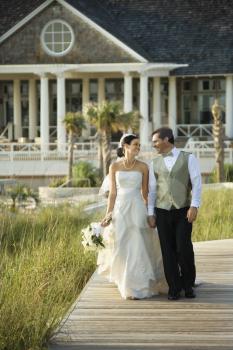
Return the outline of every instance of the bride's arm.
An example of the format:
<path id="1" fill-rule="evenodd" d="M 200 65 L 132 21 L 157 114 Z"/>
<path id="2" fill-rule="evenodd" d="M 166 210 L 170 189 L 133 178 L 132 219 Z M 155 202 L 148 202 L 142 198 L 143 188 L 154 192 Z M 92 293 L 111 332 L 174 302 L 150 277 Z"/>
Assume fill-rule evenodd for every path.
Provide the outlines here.
<path id="1" fill-rule="evenodd" d="M 147 205 L 148 199 L 148 185 L 149 173 L 147 165 L 145 164 L 143 167 L 143 171 L 142 186 L 142 190 L 141 188 L 143 198 L 146 205 Z"/>
<path id="2" fill-rule="evenodd" d="M 111 217 L 111 214 L 113 210 L 115 203 L 117 191 L 116 190 L 116 183 L 115 179 L 116 167 L 114 163 L 110 166 L 109 170 L 109 174 L 110 190 L 108 198 L 108 201 L 107 208 L 105 216 L 101 222 L 102 227 L 103 226 L 107 226 L 110 222 L 109 218 Z"/>

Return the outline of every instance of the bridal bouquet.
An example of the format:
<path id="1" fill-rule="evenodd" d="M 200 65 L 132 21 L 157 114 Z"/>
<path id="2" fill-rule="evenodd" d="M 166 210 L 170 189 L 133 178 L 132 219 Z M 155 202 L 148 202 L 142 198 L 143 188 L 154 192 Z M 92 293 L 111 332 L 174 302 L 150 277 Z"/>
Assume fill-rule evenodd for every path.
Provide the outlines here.
<path id="1" fill-rule="evenodd" d="M 103 238 L 102 231 L 103 229 L 100 224 L 101 223 L 93 222 L 81 231 L 82 235 L 82 244 L 84 247 L 85 251 L 97 251 L 103 248 L 105 248 L 105 246 L 103 242 Z"/>

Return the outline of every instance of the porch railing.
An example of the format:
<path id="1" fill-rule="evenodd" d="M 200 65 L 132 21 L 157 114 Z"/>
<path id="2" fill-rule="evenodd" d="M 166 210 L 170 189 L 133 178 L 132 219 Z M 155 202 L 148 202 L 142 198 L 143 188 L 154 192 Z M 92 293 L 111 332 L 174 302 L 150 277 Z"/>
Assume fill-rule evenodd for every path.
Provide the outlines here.
<path id="1" fill-rule="evenodd" d="M 212 124 L 177 124 L 177 136 L 182 137 L 212 137 Z M 224 128 L 225 130 L 225 126 L 224 124 Z"/>
<path id="2" fill-rule="evenodd" d="M 207 149 L 214 148 L 214 142 L 213 140 L 209 141 L 203 141 L 193 140 L 191 137 L 187 142 L 185 146 L 185 149 Z M 232 148 L 233 146 L 233 142 L 229 140 L 225 140 L 224 143 L 224 147 L 227 148 Z"/>
<path id="3" fill-rule="evenodd" d="M 205 158 L 206 160 L 211 159 L 215 159 L 215 153 L 214 142 L 213 140 L 209 141 L 198 141 L 192 139 L 192 138 L 187 141 L 187 142 L 184 148 L 184 150 L 189 151 L 195 155 L 198 159 L 202 159 Z M 233 145 L 232 141 L 226 140 L 224 142 L 224 150 L 225 162 L 228 163 L 233 164 Z"/>
<path id="4" fill-rule="evenodd" d="M 42 145 L 38 143 L 0 143 L 0 161 L 39 161 L 62 160 L 66 161 L 68 158 L 68 143 L 64 144 L 50 143 L 46 145 Z M 214 158 L 215 154 L 214 144 L 213 141 L 197 141 L 190 139 L 185 145 L 184 149 L 193 153 L 199 158 Z M 74 160 L 76 161 L 81 159 L 92 160 L 97 160 L 98 144 L 93 141 L 89 142 L 83 142 L 75 143 L 74 148 Z M 225 157 L 227 162 L 233 163 L 233 147 L 231 141 L 225 141 Z M 142 147 L 140 156 L 144 158 L 142 159 L 148 160 L 152 158 L 154 154 L 153 147 L 149 145 L 146 147 Z M 118 145 L 118 142 L 111 143 L 112 149 L 116 149 Z"/>
<path id="5" fill-rule="evenodd" d="M 45 144 L 41 145 L 40 143 L 0 143 L 0 161 L 31 160 L 41 160 L 39 161 L 48 160 L 68 160 L 68 143 L 62 144 L 53 143 Z M 74 159 L 76 160 L 84 157 L 92 159 L 92 158 L 96 158 L 98 150 L 98 144 L 92 141 L 90 142 L 79 142 L 74 144 Z M 118 143 L 116 142 L 111 142 L 112 149 L 117 149 Z"/>

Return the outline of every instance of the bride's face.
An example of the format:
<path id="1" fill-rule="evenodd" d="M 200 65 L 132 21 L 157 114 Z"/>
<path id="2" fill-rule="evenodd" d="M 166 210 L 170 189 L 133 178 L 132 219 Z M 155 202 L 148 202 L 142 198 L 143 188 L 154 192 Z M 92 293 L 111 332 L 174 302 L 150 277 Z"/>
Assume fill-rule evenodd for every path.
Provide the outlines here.
<path id="1" fill-rule="evenodd" d="M 133 139 L 129 145 L 127 144 L 125 144 L 125 148 L 126 154 L 128 153 L 135 156 L 138 155 L 138 154 L 140 150 L 140 143 L 139 139 Z"/>

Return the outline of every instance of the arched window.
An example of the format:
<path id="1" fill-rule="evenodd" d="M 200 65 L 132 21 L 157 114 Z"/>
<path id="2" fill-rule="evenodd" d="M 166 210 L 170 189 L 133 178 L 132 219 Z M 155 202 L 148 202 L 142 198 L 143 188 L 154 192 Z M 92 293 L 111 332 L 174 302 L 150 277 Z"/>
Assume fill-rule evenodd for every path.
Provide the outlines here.
<path id="1" fill-rule="evenodd" d="M 74 34 L 72 29 L 69 24 L 62 20 L 54 20 L 47 23 L 43 29 L 41 35 L 41 42 L 44 49 L 46 53 L 52 56 L 62 56 L 68 53 L 71 49 L 74 43 Z"/>

